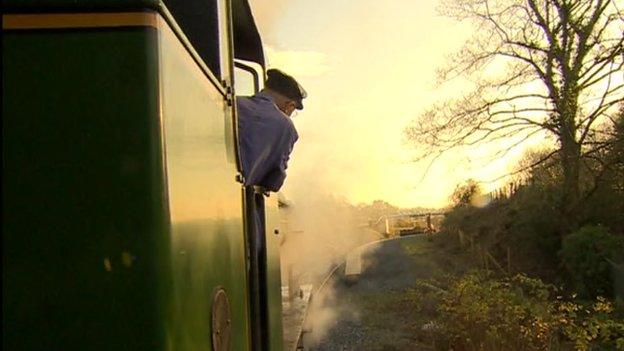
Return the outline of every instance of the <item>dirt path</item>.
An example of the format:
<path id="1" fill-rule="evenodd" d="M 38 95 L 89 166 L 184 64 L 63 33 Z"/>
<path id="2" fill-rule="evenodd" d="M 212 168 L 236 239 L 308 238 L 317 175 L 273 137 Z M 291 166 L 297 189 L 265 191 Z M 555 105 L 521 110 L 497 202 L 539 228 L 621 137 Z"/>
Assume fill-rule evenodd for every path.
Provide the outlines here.
<path id="1" fill-rule="evenodd" d="M 411 291 L 418 279 L 429 279 L 439 268 L 433 259 L 436 252 L 425 236 L 413 236 L 379 242 L 363 247 L 361 257 L 361 274 L 355 279 L 346 279 L 344 266 L 338 268 L 334 275 L 314 298 L 313 307 L 310 311 L 307 324 L 312 331 L 304 335 L 304 344 L 307 350 L 428 350 L 423 341 L 415 339 L 415 328 L 421 328 L 427 321 L 419 317 L 419 311 L 411 296 Z"/>

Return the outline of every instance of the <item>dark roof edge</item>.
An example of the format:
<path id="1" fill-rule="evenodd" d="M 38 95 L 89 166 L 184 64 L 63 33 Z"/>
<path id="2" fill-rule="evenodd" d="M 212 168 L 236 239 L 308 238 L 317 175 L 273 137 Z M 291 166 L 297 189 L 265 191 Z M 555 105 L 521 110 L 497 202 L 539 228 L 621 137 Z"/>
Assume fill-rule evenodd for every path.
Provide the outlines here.
<path id="1" fill-rule="evenodd" d="M 234 37 L 234 58 L 254 62 L 265 68 L 265 60 L 262 42 L 261 38 L 252 13 L 251 8 L 247 0 L 232 0 L 232 10 Z"/>

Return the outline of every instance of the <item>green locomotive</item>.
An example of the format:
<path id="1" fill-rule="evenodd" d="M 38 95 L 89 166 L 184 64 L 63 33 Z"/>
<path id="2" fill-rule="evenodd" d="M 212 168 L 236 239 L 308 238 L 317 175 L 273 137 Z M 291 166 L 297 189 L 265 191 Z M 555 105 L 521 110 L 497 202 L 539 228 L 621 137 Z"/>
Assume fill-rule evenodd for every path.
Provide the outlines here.
<path id="1" fill-rule="evenodd" d="M 152 0 L 8 0 L 3 3 L 2 104 L 3 136 L 2 224 L 3 262 L 3 350 L 281 350 L 281 309 L 276 196 L 266 198 L 242 186 L 236 136 L 234 72 L 252 72 L 257 90 L 264 65 L 262 45 L 247 0 L 164 1 Z M 253 203 L 266 207 L 267 256 L 259 261 L 249 257 L 247 229 L 254 225 L 248 213 Z"/>

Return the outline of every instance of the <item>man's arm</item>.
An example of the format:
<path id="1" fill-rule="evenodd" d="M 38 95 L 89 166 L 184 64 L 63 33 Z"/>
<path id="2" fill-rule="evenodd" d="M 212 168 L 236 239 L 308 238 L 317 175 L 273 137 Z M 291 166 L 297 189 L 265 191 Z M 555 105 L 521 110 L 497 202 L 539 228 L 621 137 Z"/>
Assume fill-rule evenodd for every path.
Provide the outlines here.
<path id="1" fill-rule="evenodd" d="M 280 153 L 278 162 L 272 170 L 268 172 L 261 182 L 262 186 L 271 191 L 276 192 L 282 187 L 286 177 L 286 170 L 288 166 L 288 162 L 295 143 L 298 138 L 297 132 L 292 125 L 289 125 L 289 131 L 280 146 L 279 150 L 275 150 Z"/>
<path id="2" fill-rule="evenodd" d="M 280 169 L 275 169 L 268 174 L 263 182 L 262 186 L 266 189 L 270 191 L 275 192 L 279 191 L 284 182 L 286 177 L 286 173 Z"/>

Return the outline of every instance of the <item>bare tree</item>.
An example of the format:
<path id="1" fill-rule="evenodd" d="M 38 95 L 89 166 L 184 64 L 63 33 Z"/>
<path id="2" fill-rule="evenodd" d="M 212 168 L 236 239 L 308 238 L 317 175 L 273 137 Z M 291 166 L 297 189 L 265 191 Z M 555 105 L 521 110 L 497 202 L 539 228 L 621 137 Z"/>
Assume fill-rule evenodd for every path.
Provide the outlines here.
<path id="1" fill-rule="evenodd" d="M 442 5 L 443 13 L 460 20 L 470 20 L 476 27 L 475 34 L 457 54 L 452 57 L 447 67 L 439 71 L 439 78 L 445 81 L 461 76 L 470 79 L 475 89 L 464 97 L 434 105 L 423 114 L 406 129 L 407 137 L 418 145 L 425 145 L 422 156 L 437 156 L 451 149 L 486 143 L 496 143 L 500 148 L 494 157 L 499 157 L 533 137 L 546 134 L 554 136 L 557 141 L 557 152 L 563 172 L 562 210 L 566 216 L 572 216 L 580 198 L 579 173 L 584 153 L 591 152 L 590 137 L 613 121 L 609 116 L 617 110 L 616 104 L 624 99 L 623 66 L 624 58 L 623 49 L 624 13 L 616 0 L 450 0 Z"/>

